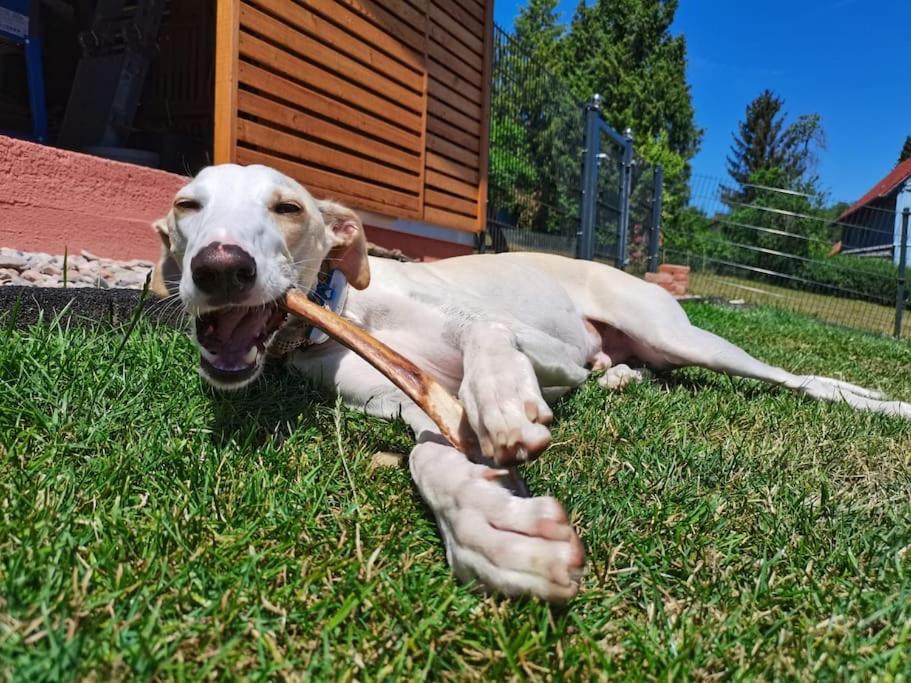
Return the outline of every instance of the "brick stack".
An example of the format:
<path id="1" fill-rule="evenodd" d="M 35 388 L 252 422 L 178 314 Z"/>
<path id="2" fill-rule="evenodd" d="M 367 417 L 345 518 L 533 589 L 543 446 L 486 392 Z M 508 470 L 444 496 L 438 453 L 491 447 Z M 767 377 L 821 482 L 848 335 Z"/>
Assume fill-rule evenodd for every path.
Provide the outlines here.
<path id="1" fill-rule="evenodd" d="M 645 273 L 645 281 L 659 285 L 675 296 L 682 296 L 687 295 L 690 268 L 686 266 L 670 264 L 660 264 L 657 273 Z"/>

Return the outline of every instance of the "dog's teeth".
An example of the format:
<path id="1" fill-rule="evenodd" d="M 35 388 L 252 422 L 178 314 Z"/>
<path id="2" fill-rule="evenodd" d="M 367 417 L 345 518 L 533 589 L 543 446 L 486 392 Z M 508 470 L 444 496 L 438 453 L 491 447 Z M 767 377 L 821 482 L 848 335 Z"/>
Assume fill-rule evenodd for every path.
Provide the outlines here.
<path id="1" fill-rule="evenodd" d="M 249 364 L 253 364 L 256 362 L 258 351 L 257 347 L 255 345 L 250 348 L 244 357 L 244 361 Z"/>

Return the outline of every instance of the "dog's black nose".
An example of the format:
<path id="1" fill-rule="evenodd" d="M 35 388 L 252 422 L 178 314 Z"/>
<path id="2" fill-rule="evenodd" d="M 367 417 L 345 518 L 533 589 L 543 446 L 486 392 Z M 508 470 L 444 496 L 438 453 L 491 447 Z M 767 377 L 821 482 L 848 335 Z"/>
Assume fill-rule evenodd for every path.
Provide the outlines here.
<path id="1" fill-rule="evenodd" d="M 217 242 L 212 242 L 200 250 L 191 260 L 190 264 L 193 282 L 199 290 L 213 299 L 213 303 L 227 303 L 239 300 L 254 286 L 256 279 L 256 264 L 254 258 L 239 246 Z"/>

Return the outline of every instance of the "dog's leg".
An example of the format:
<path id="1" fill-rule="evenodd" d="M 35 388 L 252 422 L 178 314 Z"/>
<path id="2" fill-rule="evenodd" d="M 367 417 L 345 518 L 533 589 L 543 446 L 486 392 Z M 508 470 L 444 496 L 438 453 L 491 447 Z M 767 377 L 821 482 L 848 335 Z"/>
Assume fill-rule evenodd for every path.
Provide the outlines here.
<path id="1" fill-rule="evenodd" d="M 601 377 L 597 380 L 599 385 L 611 391 L 617 391 L 621 390 L 630 384 L 640 382 L 652 376 L 652 374 L 647 368 L 631 368 L 625 364 L 618 364 L 607 369 Z"/>
<path id="2" fill-rule="evenodd" d="M 470 324 L 461 334 L 463 378 L 459 391 L 469 422 L 478 436 L 483 453 L 501 465 L 523 461 L 543 450 L 550 443 L 550 433 L 546 426 L 553 417 L 540 388 L 541 383 L 553 386 L 575 386 L 584 381 L 589 372 L 571 360 L 573 355 L 581 357 L 580 352 L 571 353 L 566 349 L 548 347 L 563 343 L 529 329 L 520 329 L 518 334 L 501 322 L 479 321 Z"/>
<path id="3" fill-rule="evenodd" d="M 447 558 L 455 574 L 462 580 L 477 580 L 487 588 L 509 595 L 532 594 L 551 602 L 562 602 L 575 595 L 584 561 L 584 551 L 559 502 L 549 497 L 517 497 L 499 480 L 509 475 L 506 471 L 471 462 L 450 446 L 427 438 L 413 449 L 409 462 L 413 478 L 422 496 L 433 512 L 445 541 Z"/>
<path id="4" fill-rule="evenodd" d="M 623 331 L 632 342 L 635 355 L 648 364 L 659 369 L 689 366 L 696 366 L 731 375 L 749 378 L 783 386 L 816 399 L 837 402 L 844 402 L 859 410 L 911 418 L 911 403 L 883 400 L 880 393 L 841 380 L 815 375 L 798 375 L 760 361 L 724 338 L 692 325 L 683 310 L 670 295 L 659 288 L 651 286 L 637 304 L 643 316 L 623 326 Z"/>
<path id="5" fill-rule="evenodd" d="M 414 431 L 418 445 L 412 450 L 409 460 L 411 473 L 421 495 L 433 513 L 445 542 L 448 560 L 455 574 L 463 580 L 475 579 L 489 589 L 512 595 L 532 594 L 550 601 L 564 601 L 575 595 L 584 559 L 582 545 L 569 523 L 561 505 L 554 498 L 517 495 L 516 490 L 525 486 L 515 471 L 496 468 L 485 458 L 476 463 L 444 442 L 433 422 L 406 396 L 364 360 L 344 348 L 328 346 L 324 349 L 297 354 L 292 363 L 312 377 L 333 386 L 347 403 L 374 416 L 390 419 L 403 418 Z"/>
<path id="6" fill-rule="evenodd" d="M 882 400 L 882 395 L 878 392 L 836 379 L 813 375 L 797 375 L 758 360 L 721 337 L 687 324 L 687 329 L 678 330 L 678 335 L 662 335 L 664 351 L 674 358 L 677 365 L 694 365 L 736 376 L 751 378 L 783 386 L 816 399 L 837 402 L 844 402 L 859 410 L 911 418 L 911 404 L 899 401 Z"/>

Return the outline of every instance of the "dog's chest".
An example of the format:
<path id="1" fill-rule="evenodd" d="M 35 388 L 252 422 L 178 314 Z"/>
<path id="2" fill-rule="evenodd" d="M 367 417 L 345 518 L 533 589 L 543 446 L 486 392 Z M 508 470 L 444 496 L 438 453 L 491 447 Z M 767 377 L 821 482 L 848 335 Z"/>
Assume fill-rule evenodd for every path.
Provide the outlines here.
<path id="1" fill-rule="evenodd" d="M 429 292 L 413 287 L 391 287 L 375 280 L 368 290 L 352 293 L 346 306 L 345 315 L 367 330 L 375 337 L 411 360 L 452 391 L 457 390 L 462 376 L 462 362 L 457 340 L 446 330 L 452 323 L 452 313 L 444 302 Z"/>

